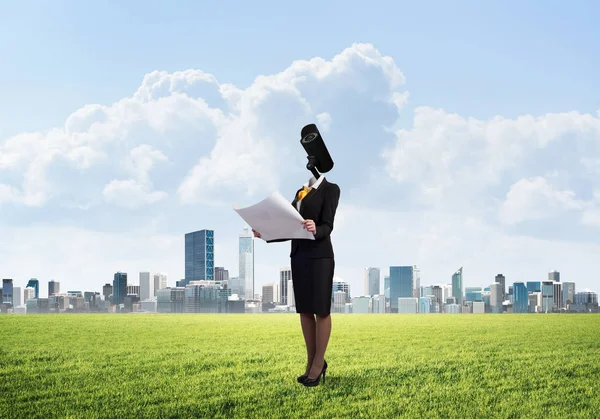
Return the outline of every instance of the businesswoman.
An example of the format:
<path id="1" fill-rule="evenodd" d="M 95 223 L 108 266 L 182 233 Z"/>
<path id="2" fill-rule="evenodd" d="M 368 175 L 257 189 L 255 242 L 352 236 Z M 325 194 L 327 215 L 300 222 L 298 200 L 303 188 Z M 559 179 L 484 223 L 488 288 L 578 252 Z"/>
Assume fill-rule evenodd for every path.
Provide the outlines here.
<path id="1" fill-rule="evenodd" d="M 306 386 L 318 386 L 321 378 L 325 381 L 327 365 L 324 357 L 331 333 L 331 318 L 330 314 L 333 279 L 335 266 L 334 253 L 330 235 L 334 227 L 334 220 L 340 196 L 340 189 L 337 184 L 329 183 L 321 174 L 317 180 L 314 176 L 298 191 L 292 204 L 304 218 L 303 227 L 314 235 L 315 240 L 303 239 L 292 239 L 290 253 L 293 288 L 297 311 L 300 315 L 301 325 L 307 352 L 307 366 L 304 374 L 298 377 L 298 381 Z M 290 239 L 269 240 L 267 243 L 285 241 Z M 260 233 L 253 230 L 255 237 L 261 237 Z"/>

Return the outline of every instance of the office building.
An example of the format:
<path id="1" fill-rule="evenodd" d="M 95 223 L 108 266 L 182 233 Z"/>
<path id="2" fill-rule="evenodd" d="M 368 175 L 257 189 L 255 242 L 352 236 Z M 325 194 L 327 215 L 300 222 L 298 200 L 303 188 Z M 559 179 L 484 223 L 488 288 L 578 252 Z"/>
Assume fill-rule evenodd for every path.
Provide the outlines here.
<path id="1" fill-rule="evenodd" d="M 559 310 L 564 307 L 563 306 L 563 300 L 562 283 L 555 281 L 553 287 L 553 306 L 555 310 Z"/>
<path id="2" fill-rule="evenodd" d="M 228 286 L 231 290 L 232 294 L 234 294 L 238 296 L 238 297 L 243 296 L 244 292 L 244 285 L 242 281 L 238 276 L 235 277 L 231 277 L 228 282 Z"/>
<path id="3" fill-rule="evenodd" d="M 52 280 L 48 282 L 48 295 L 49 297 L 55 294 L 59 294 L 60 292 L 60 283 L 56 281 Z"/>
<path id="4" fill-rule="evenodd" d="M 413 297 L 399 297 L 397 303 L 397 312 L 400 314 L 413 314 L 418 313 L 418 299 Z"/>
<path id="5" fill-rule="evenodd" d="M 352 299 L 352 312 L 359 314 L 366 314 L 371 313 L 371 306 L 372 300 L 370 296 L 359 296 L 361 297 L 356 297 Z"/>
<path id="6" fill-rule="evenodd" d="M 11 279 L 3 279 L 2 282 L 2 290 L 1 294 L 0 294 L 2 298 L 1 301 L 2 303 L 10 305 L 12 309 L 13 293 L 13 280 Z"/>
<path id="7" fill-rule="evenodd" d="M 386 313 L 386 300 L 384 294 L 380 294 L 375 296 L 372 298 L 372 313 L 376 313 L 381 314 Z"/>
<path id="8" fill-rule="evenodd" d="M 541 282 L 539 281 L 529 281 L 525 284 L 527 284 L 527 287 L 528 293 L 541 292 Z"/>
<path id="9" fill-rule="evenodd" d="M 21 287 L 14 287 L 13 290 L 13 295 L 12 299 L 13 299 L 12 303 L 13 307 L 18 307 L 24 305 L 23 298 L 23 292 Z"/>
<path id="10" fill-rule="evenodd" d="M 287 267 L 283 267 L 285 268 L 280 268 L 279 285 L 280 283 L 279 290 L 280 293 L 279 302 L 282 305 L 288 305 L 288 285 L 290 280 L 292 280 L 291 268 Z"/>
<path id="11" fill-rule="evenodd" d="M 502 292 L 503 288 L 503 282 L 497 282 L 490 285 L 490 305 L 492 313 L 501 313 L 503 310 L 503 296 Z"/>
<path id="12" fill-rule="evenodd" d="M 132 295 L 136 296 L 136 298 L 140 299 L 140 285 L 136 284 L 128 284 L 127 287 L 127 295 Z"/>
<path id="13" fill-rule="evenodd" d="M 147 300 L 154 296 L 153 290 L 154 292 L 153 286 L 151 286 L 150 272 L 139 272 L 139 297 L 141 301 Z"/>
<path id="14" fill-rule="evenodd" d="M 254 299 L 254 245 L 253 234 L 250 229 L 246 228 L 239 234 L 239 277 L 244 285 L 244 296 L 246 300 L 250 300 Z"/>
<path id="15" fill-rule="evenodd" d="M 541 285 L 542 305 L 542 312 L 548 313 L 553 311 L 554 305 L 554 287 L 555 281 L 543 281 Z"/>
<path id="16" fill-rule="evenodd" d="M 102 293 L 106 302 L 110 302 L 110 298 L 113 292 L 112 288 L 113 288 L 111 284 L 109 283 L 108 283 L 103 286 Z"/>
<path id="17" fill-rule="evenodd" d="M 274 288 L 273 284 L 266 284 L 268 285 L 263 285 L 262 290 L 262 302 L 265 303 L 273 303 L 274 301 Z"/>
<path id="18" fill-rule="evenodd" d="M 555 282 L 560 282 L 560 273 L 557 271 L 554 270 L 548 273 L 548 281 Z"/>
<path id="19" fill-rule="evenodd" d="M 385 298 L 389 300 L 390 298 L 390 276 L 388 275 L 384 277 L 384 294 Z"/>
<path id="20" fill-rule="evenodd" d="M 414 285 L 413 284 L 413 266 L 390 266 L 390 310 L 393 314 L 398 312 L 398 298 L 412 298 Z"/>
<path id="21" fill-rule="evenodd" d="M 413 298 L 417 298 L 417 299 L 421 297 L 420 275 L 420 270 L 417 266 L 413 266 Z"/>
<path id="22" fill-rule="evenodd" d="M 338 290 L 333 292 L 333 311 L 337 313 L 342 313 L 345 311 L 345 307 L 347 303 L 347 297 L 345 292 L 340 290 Z"/>
<path id="23" fill-rule="evenodd" d="M 513 313 L 527 313 L 529 304 L 529 297 L 526 285 L 522 282 L 516 282 L 513 286 L 513 296 L 514 294 L 513 303 Z"/>
<path id="24" fill-rule="evenodd" d="M 113 295 L 112 304 L 117 305 L 124 304 L 125 298 L 127 294 L 127 273 L 118 272 L 114 274 L 113 285 Z"/>
<path id="25" fill-rule="evenodd" d="M 288 291 L 287 298 L 287 305 L 290 307 L 295 307 L 295 296 L 293 286 L 293 282 L 291 279 L 288 281 L 287 288 L 287 293 Z"/>
<path id="26" fill-rule="evenodd" d="M 31 287 L 26 287 L 24 291 L 23 303 L 26 304 L 27 300 L 31 299 L 35 299 L 35 289 Z"/>
<path id="27" fill-rule="evenodd" d="M 38 279 L 34 278 L 31 278 L 28 282 L 27 287 L 33 288 L 34 290 L 34 298 L 37 299 L 39 298 L 39 283 Z"/>
<path id="28" fill-rule="evenodd" d="M 462 305 L 463 299 L 463 267 L 460 267 L 452 276 L 452 292 L 451 296 L 454 297 L 456 304 Z"/>
<path id="29" fill-rule="evenodd" d="M 156 297 L 157 295 L 157 291 L 160 289 L 164 289 L 168 287 L 167 280 L 167 275 L 163 273 L 155 273 L 153 276 L 153 285 L 152 296 Z"/>
<path id="30" fill-rule="evenodd" d="M 501 295 L 500 299 L 501 297 L 502 302 L 506 300 L 506 280 L 504 275 L 502 274 L 497 274 L 495 278 L 495 283 L 500 284 Z"/>
<path id="31" fill-rule="evenodd" d="M 158 290 L 157 295 L 157 311 L 161 313 L 184 313 L 185 289 L 181 287 L 175 288 L 163 288 Z"/>
<path id="32" fill-rule="evenodd" d="M 462 312 L 462 306 L 458 304 L 452 303 L 454 304 L 448 304 L 444 306 L 444 312 L 450 314 L 461 314 Z"/>
<path id="33" fill-rule="evenodd" d="M 332 298 L 336 291 L 342 291 L 345 293 L 346 297 L 346 302 L 347 304 L 351 304 L 351 299 L 350 288 L 349 284 L 345 281 L 338 278 L 334 278 L 333 280 L 332 291 Z"/>
<path id="34" fill-rule="evenodd" d="M 480 287 L 466 287 L 465 290 L 465 300 L 468 301 L 474 302 L 478 302 L 482 301 L 482 288 Z"/>
<path id="35" fill-rule="evenodd" d="M 482 302 L 473 302 L 473 314 L 484 314 L 485 312 L 485 304 L 482 300 Z"/>
<path id="36" fill-rule="evenodd" d="M 227 270 L 223 267 L 215 267 L 215 281 L 218 281 L 224 283 L 228 282 L 229 278 L 229 271 Z"/>
<path id="37" fill-rule="evenodd" d="M 380 294 L 380 268 L 367 267 L 369 268 L 365 268 L 364 275 L 364 291 L 366 295 L 372 296 Z"/>
<path id="38" fill-rule="evenodd" d="M 428 295 L 421 297 L 419 300 L 419 310 L 418 308 L 419 313 L 426 314 L 431 313 L 431 304 L 434 299 L 435 298 L 431 296 L 433 295 Z"/>
<path id="39" fill-rule="evenodd" d="M 205 229 L 185 234 L 185 277 L 184 281 L 186 286 L 190 281 L 207 280 L 214 280 L 214 231 Z"/>
<path id="40" fill-rule="evenodd" d="M 563 307 L 567 307 L 569 305 L 574 303 L 575 301 L 575 283 L 573 282 L 563 282 L 562 293 Z"/>
<path id="41" fill-rule="evenodd" d="M 186 313 L 222 313 L 226 312 L 226 306 L 227 296 L 220 292 L 221 284 L 214 281 L 210 280 L 208 281 L 191 281 L 185 288 L 185 302 L 184 304 Z"/>

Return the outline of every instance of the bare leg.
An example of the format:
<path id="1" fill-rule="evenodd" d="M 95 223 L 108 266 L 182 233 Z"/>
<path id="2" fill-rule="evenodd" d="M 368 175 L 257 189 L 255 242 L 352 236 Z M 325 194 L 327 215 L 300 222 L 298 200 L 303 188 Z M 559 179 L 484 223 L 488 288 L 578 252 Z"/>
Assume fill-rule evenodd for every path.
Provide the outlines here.
<path id="1" fill-rule="evenodd" d="M 324 358 L 331 332 L 331 315 L 323 316 L 316 315 L 316 349 L 311 369 L 308 378 L 311 379 L 315 379 L 321 372 L 324 365 Z"/>
<path id="2" fill-rule="evenodd" d="M 313 360 L 315 356 L 316 348 L 316 325 L 315 316 L 312 314 L 301 313 L 300 316 L 302 330 L 306 346 L 307 354 L 307 365 L 305 374 L 308 374 L 312 366 Z"/>

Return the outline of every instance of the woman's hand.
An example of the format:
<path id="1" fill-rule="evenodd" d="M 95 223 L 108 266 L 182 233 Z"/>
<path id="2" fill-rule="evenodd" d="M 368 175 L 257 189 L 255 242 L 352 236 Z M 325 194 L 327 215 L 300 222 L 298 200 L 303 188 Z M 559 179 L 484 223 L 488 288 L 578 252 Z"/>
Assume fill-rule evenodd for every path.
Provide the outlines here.
<path id="1" fill-rule="evenodd" d="M 252 231 L 254 235 L 254 237 L 261 238 L 262 238 L 261 234 L 255 230 L 253 228 Z"/>
<path id="2" fill-rule="evenodd" d="M 316 234 L 316 226 L 314 221 L 312 220 L 304 220 L 302 223 L 305 229 L 310 232 L 314 234 Z"/>

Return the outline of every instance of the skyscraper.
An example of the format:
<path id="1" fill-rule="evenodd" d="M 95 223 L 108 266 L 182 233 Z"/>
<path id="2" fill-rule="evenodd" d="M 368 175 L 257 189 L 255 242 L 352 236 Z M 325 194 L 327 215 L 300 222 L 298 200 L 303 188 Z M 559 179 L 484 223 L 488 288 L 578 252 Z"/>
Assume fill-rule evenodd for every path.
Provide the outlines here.
<path id="1" fill-rule="evenodd" d="M 500 313 L 503 311 L 503 307 L 502 302 L 503 304 L 502 291 L 502 284 L 498 282 L 491 284 L 490 289 L 491 292 L 490 303 L 492 313 Z"/>
<path id="2" fill-rule="evenodd" d="M 413 287 L 414 285 L 413 292 L 413 297 L 417 299 L 421 297 L 420 275 L 420 270 L 415 266 L 413 268 Z"/>
<path id="3" fill-rule="evenodd" d="M 574 304 L 575 302 L 575 283 L 573 282 L 565 282 L 564 281 L 562 290 L 563 298 L 563 306 L 566 307 L 567 305 Z"/>
<path id="4" fill-rule="evenodd" d="M 3 283 L 1 297 L 2 295 L 2 298 L 0 302 L 11 305 L 12 307 L 13 301 L 12 303 L 13 297 L 13 280 L 11 279 L 3 279 L 2 281 Z"/>
<path id="5" fill-rule="evenodd" d="M 380 295 L 380 269 L 378 268 L 368 267 L 370 268 L 365 268 L 364 275 L 365 295 L 371 296 Z"/>
<path id="6" fill-rule="evenodd" d="M 495 283 L 501 284 L 500 285 L 502 302 L 506 299 L 506 283 L 505 276 L 502 274 L 497 274 L 495 278 Z"/>
<path id="7" fill-rule="evenodd" d="M 239 234 L 239 277 L 244 285 L 244 295 L 246 300 L 254 299 L 254 247 L 253 234 L 247 227 Z"/>
<path id="8" fill-rule="evenodd" d="M 124 300 L 127 294 L 127 273 L 118 272 L 114 274 L 113 287 L 113 295 L 112 304 L 117 305 L 124 304 Z"/>
<path id="9" fill-rule="evenodd" d="M 113 293 L 113 286 L 109 283 L 108 283 L 103 286 L 103 294 L 104 298 L 108 305 L 110 298 L 110 297 Z"/>
<path id="10" fill-rule="evenodd" d="M 154 292 L 153 286 L 151 286 L 150 272 L 140 272 L 139 275 L 140 294 L 139 295 L 140 300 L 143 301 L 147 300 L 154 296 L 153 290 Z"/>
<path id="11" fill-rule="evenodd" d="M 215 267 L 215 272 L 214 270 L 215 276 L 215 281 L 224 282 L 228 281 L 229 279 L 229 271 L 227 270 L 223 267 Z"/>
<path id="12" fill-rule="evenodd" d="M 288 305 L 288 283 L 292 278 L 291 271 L 292 270 L 288 267 L 280 269 L 280 284 L 279 289 L 280 295 L 279 300 L 280 304 L 284 305 Z"/>
<path id="13" fill-rule="evenodd" d="M 202 230 L 185 234 L 185 285 L 189 284 L 190 281 L 207 280 L 214 280 L 214 230 Z"/>
<path id="14" fill-rule="evenodd" d="M 23 305 L 23 292 L 21 288 L 22 287 L 14 287 L 13 290 L 13 294 L 12 301 L 13 307 L 18 307 Z"/>
<path id="15" fill-rule="evenodd" d="M 513 306 L 513 313 L 528 313 L 529 298 L 527 289 L 526 285 L 522 282 L 516 282 L 513 286 L 513 293 L 514 297 Z"/>
<path id="16" fill-rule="evenodd" d="M 413 284 L 413 266 L 390 266 L 390 310 L 393 314 L 398 312 L 398 298 L 407 298 L 412 297 L 414 285 Z"/>
<path id="17" fill-rule="evenodd" d="M 52 280 L 48 282 L 48 296 L 51 296 L 55 294 L 59 294 L 60 292 L 60 283 L 56 281 Z"/>
<path id="18" fill-rule="evenodd" d="M 37 299 L 39 298 L 39 281 L 35 278 L 31 278 L 28 282 L 27 287 L 33 288 L 35 290 L 35 294 L 34 298 Z"/>
<path id="19" fill-rule="evenodd" d="M 452 292 L 451 296 L 454 297 L 456 304 L 462 305 L 463 299 L 463 267 L 460 267 L 452 276 Z"/>
<path id="20" fill-rule="evenodd" d="M 158 290 L 167 288 L 167 275 L 163 273 L 155 273 L 153 276 L 153 296 L 156 297 L 158 296 Z"/>
<path id="21" fill-rule="evenodd" d="M 560 282 L 560 273 L 557 271 L 554 270 L 548 273 L 548 281 L 556 282 Z"/>

